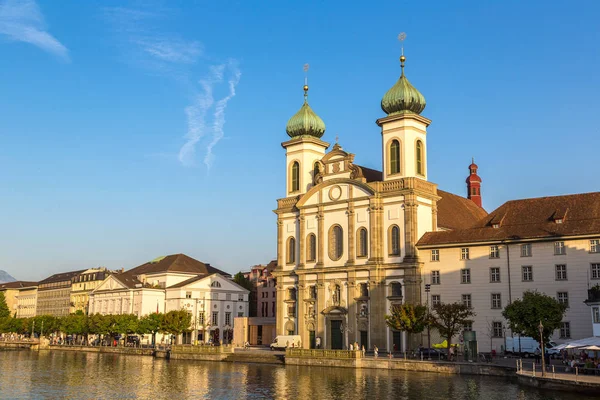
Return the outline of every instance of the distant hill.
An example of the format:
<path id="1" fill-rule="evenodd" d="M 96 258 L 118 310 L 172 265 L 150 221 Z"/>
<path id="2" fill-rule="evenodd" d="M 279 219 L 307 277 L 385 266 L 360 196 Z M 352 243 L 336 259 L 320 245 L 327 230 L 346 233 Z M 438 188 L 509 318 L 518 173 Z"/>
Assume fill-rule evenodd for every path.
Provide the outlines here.
<path id="1" fill-rule="evenodd" d="M 6 272 L 2 270 L 0 270 L 0 283 L 3 283 L 16 281 L 16 279 L 14 278 Z"/>

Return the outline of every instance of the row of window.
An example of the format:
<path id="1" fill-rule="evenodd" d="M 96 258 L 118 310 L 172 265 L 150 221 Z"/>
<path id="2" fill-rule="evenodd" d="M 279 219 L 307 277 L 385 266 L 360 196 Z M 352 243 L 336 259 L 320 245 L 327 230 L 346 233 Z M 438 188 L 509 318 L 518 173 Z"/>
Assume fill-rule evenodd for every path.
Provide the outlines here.
<path id="1" fill-rule="evenodd" d="M 264 302 L 263 301 L 261 308 L 261 317 L 268 317 L 268 304 L 270 303 Z M 276 308 L 276 302 L 272 302 L 272 311 L 271 316 L 275 316 Z"/>
<path id="2" fill-rule="evenodd" d="M 391 141 L 389 149 L 390 159 L 389 174 L 397 174 L 401 173 L 401 145 L 399 140 L 395 139 Z M 420 175 L 425 175 L 424 150 L 424 146 L 421 140 L 417 140 L 415 144 L 415 163 L 416 173 Z"/>
<path id="3" fill-rule="evenodd" d="M 218 300 L 220 296 L 219 297 L 219 293 L 212 293 L 211 301 L 212 300 Z M 192 292 L 188 290 L 185 294 L 185 298 L 188 299 L 192 299 Z M 231 301 L 232 299 L 232 294 L 230 293 L 226 293 L 225 296 L 225 300 L 227 301 Z M 239 294 L 238 297 L 238 301 L 243 301 L 244 299 L 243 294 Z"/>
<path id="4" fill-rule="evenodd" d="M 501 293 L 491 293 L 490 296 L 491 297 L 490 301 L 491 309 L 502 309 L 502 302 Z M 569 308 L 569 301 L 568 292 L 557 292 L 557 299 L 560 303 L 564 304 Z M 472 294 L 462 294 L 461 297 L 462 304 L 470 308 L 474 307 L 473 306 L 472 299 Z M 441 304 L 441 295 L 432 295 L 432 304 L 434 305 Z"/>
<path id="5" fill-rule="evenodd" d="M 554 243 L 554 255 L 566 255 L 565 241 L 558 241 Z M 600 253 L 600 239 L 594 239 L 589 241 L 590 248 L 589 253 Z M 521 257 L 532 257 L 532 244 L 521 244 Z M 499 245 L 491 245 L 489 248 L 489 258 L 500 258 Z M 460 248 L 460 260 L 466 260 L 470 259 L 469 252 L 469 247 Z M 430 260 L 433 261 L 440 261 L 440 254 L 439 249 L 432 249 Z"/>
<path id="6" fill-rule="evenodd" d="M 299 191 L 300 187 L 300 165 L 298 161 L 294 161 L 291 166 L 290 171 L 290 187 L 289 191 L 293 193 L 294 192 Z M 318 162 L 315 162 L 313 169 L 313 185 L 317 176 L 320 172 L 320 167 Z"/>
<path id="7" fill-rule="evenodd" d="M 496 338 L 500 338 L 504 336 L 505 330 L 502 322 L 498 321 L 493 321 L 491 327 L 491 331 L 492 337 Z M 559 335 L 561 339 L 566 339 L 571 337 L 570 322 L 561 322 L 560 324 Z M 467 323 L 469 324 L 464 325 L 464 331 L 472 331 L 472 323 Z"/>
<path id="8" fill-rule="evenodd" d="M 219 312 L 216 311 L 211 313 L 211 325 L 216 326 L 220 325 L 219 324 Z M 232 326 L 231 312 L 226 312 L 225 315 L 225 321 L 224 325 Z M 204 325 L 205 321 L 205 313 L 201 311 L 198 315 L 198 321 L 199 325 Z M 239 312 L 241 313 L 238 313 L 238 317 L 243 317 L 243 312 Z"/>
<path id="9" fill-rule="evenodd" d="M 559 264 L 555 266 L 555 280 L 560 281 L 568 280 L 567 271 L 567 264 Z M 521 266 L 522 282 L 533 282 L 533 266 Z M 490 267 L 490 283 L 497 283 L 501 282 L 500 267 Z M 460 270 L 460 283 L 466 284 L 471 283 L 471 268 L 465 268 Z M 600 279 L 600 263 L 592 263 L 590 266 L 590 275 L 591 279 Z M 441 272 L 438 270 L 432 270 L 430 282 L 433 285 L 441 285 Z"/>
<path id="10" fill-rule="evenodd" d="M 331 260 L 336 261 L 342 257 L 344 249 L 343 231 L 341 225 L 334 225 L 329 229 L 328 242 L 328 254 Z M 396 225 L 391 225 L 388 230 L 388 252 L 390 256 L 400 256 L 400 228 Z M 368 232 L 366 228 L 362 227 L 357 230 L 356 237 L 356 245 L 357 257 L 368 257 Z M 306 258 L 307 262 L 315 262 L 317 257 L 317 243 L 315 234 L 311 233 L 306 237 Z M 286 246 L 287 250 L 286 261 L 289 265 L 295 263 L 296 259 L 296 239 L 293 237 L 289 237 Z"/>

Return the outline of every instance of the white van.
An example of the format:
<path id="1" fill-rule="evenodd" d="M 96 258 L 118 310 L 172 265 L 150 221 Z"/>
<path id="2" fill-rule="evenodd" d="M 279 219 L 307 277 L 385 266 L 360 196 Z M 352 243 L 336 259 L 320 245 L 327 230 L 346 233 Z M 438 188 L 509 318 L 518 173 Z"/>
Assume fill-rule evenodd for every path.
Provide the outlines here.
<path id="1" fill-rule="evenodd" d="M 513 337 L 506 337 L 506 349 L 507 353 L 520 354 L 526 357 L 534 354 L 536 349 L 540 348 L 539 342 L 535 339 L 530 337 L 520 337 L 517 336 Z M 545 344 L 546 349 L 550 355 L 555 355 L 559 352 L 552 348 L 558 346 L 554 341 L 550 341 Z"/>
<path id="2" fill-rule="evenodd" d="M 284 350 L 288 347 L 293 348 L 301 348 L 301 342 L 300 335 L 279 335 L 281 336 L 276 336 L 270 346 L 271 350 Z"/>

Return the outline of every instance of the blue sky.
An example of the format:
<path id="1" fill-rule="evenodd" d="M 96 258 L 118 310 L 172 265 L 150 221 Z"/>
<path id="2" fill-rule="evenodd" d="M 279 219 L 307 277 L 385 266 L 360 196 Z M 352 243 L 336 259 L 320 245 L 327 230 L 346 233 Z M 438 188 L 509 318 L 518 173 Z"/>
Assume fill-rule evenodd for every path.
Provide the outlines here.
<path id="1" fill-rule="evenodd" d="M 98 266 L 128 269 L 161 255 L 182 252 L 231 272 L 273 259 L 276 253 L 275 199 L 284 197 L 285 158 L 280 143 L 286 140 L 285 123 L 302 105 L 303 64 L 309 62 L 310 104 L 328 125 L 324 138 L 333 144 L 336 134 L 345 149 L 356 154 L 358 164 L 380 169 L 381 139 L 375 120 L 383 115 L 379 101 L 400 75 L 398 32 L 406 32 L 407 77 L 428 99 L 424 115 L 433 121 L 428 131 L 429 179 L 445 190 L 463 195 L 471 156 L 480 167 L 484 208 L 492 210 L 509 199 L 598 191 L 600 52 L 600 3 L 593 1 L 481 1 L 332 1 L 130 1 L 0 1 L 0 267 L 19 279 L 39 280 L 55 272 Z"/>

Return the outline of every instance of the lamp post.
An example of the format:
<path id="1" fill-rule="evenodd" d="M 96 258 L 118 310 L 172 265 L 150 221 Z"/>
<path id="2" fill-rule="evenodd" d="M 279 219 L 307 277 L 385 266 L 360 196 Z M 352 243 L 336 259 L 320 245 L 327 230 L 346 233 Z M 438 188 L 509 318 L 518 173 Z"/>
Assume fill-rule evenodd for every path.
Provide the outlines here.
<path id="1" fill-rule="evenodd" d="M 430 319 L 429 315 L 430 313 L 429 302 L 430 284 L 425 284 L 425 291 L 427 295 L 426 308 L 427 306 L 427 327 L 428 345 L 428 349 L 432 348 L 431 347 L 430 325 Z M 430 354 L 429 349 L 428 352 Z M 431 359 L 430 357 L 429 355 L 429 359 Z"/>
<path id="2" fill-rule="evenodd" d="M 540 319 L 540 323 L 538 327 L 540 335 L 541 354 L 542 356 L 542 377 L 544 377 L 545 373 L 545 356 L 543 336 L 543 326 L 541 321 Z"/>

